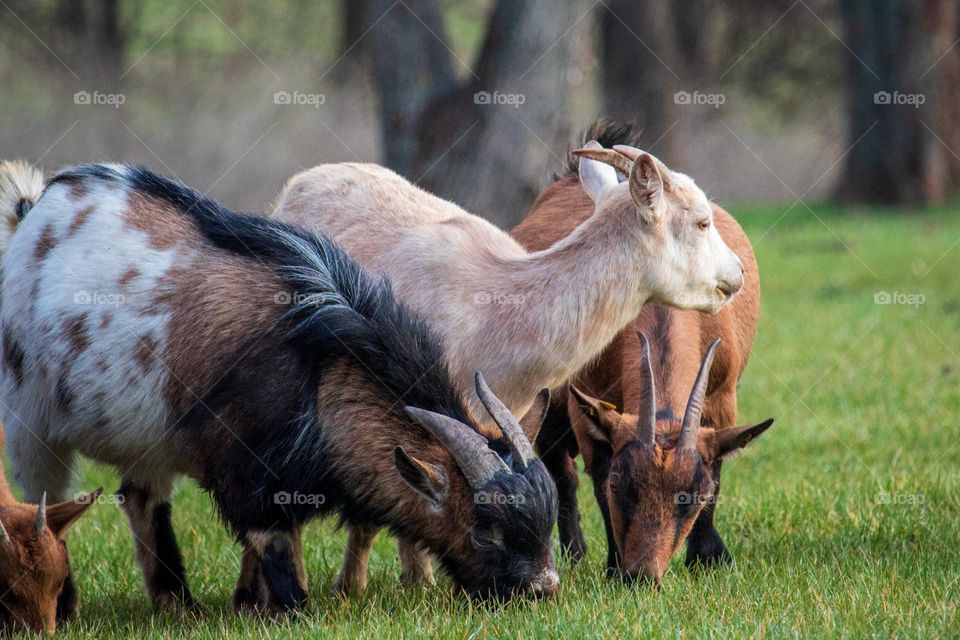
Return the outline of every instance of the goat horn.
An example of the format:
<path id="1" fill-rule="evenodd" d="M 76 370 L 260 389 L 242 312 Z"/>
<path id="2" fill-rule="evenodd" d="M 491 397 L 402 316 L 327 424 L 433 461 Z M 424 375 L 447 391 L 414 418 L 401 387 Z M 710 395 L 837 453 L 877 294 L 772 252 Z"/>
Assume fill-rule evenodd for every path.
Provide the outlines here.
<path id="1" fill-rule="evenodd" d="M 628 158 L 632 162 L 636 160 L 643 152 L 641 149 L 627 145 L 618 144 L 613 146 L 613 150 Z"/>
<path id="2" fill-rule="evenodd" d="M 415 422 L 425 429 L 440 442 L 453 456 L 472 489 L 479 489 L 486 485 L 497 473 L 504 471 L 509 472 L 509 468 L 496 452 L 490 449 L 487 439 L 459 421 L 444 415 L 413 407 L 405 407 L 406 414 Z"/>
<path id="3" fill-rule="evenodd" d="M 700 425 L 704 399 L 709 380 L 710 369 L 715 355 L 715 349 L 722 340 L 718 337 L 710 345 L 704 357 L 690 396 L 685 413 L 677 448 L 684 450 L 696 450 L 697 436 Z"/>
<path id="4" fill-rule="evenodd" d="M 41 500 L 38 507 L 36 519 L 36 532 L 38 535 L 43 534 L 46 529 L 47 525 L 46 515 L 47 511 L 47 494 L 45 491 L 42 495 Z"/>
<path id="5" fill-rule="evenodd" d="M 9 535 L 4 526 L 0 521 L 0 544 L 6 544 L 10 539 Z"/>
<path id="6" fill-rule="evenodd" d="M 578 157 L 591 159 L 612 166 L 628 177 L 632 168 L 633 162 L 618 152 L 609 149 L 599 148 L 585 148 L 587 147 L 571 151 L 573 154 Z"/>
<path id="7" fill-rule="evenodd" d="M 507 407 L 491 390 L 480 372 L 476 372 L 475 377 L 476 391 L 481 402 L 501 430 L 514 457 L 524 470 L 535 459 L 536 455 L 530 442 L 521 425 Z"/>
<path id="8" fill-rule="evenodd" d="M 637 414 L 638 418 L 637 428 L 640 442 L 654 444 L 656 437 L 656 397 L 655 382 L 650 359 L 650 349 L 648 340 L 644 332 L 639 332 L 638 336 L 640 340 L 642 349 L 640 365 L 641 380 Z"/>

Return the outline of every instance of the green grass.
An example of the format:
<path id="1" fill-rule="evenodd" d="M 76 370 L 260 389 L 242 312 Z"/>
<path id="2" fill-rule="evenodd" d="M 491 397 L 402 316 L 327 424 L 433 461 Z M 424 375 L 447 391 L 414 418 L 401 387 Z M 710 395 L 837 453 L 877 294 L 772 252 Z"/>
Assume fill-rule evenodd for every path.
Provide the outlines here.
<path id="1" fill-rule="evenodd" d="M 945 209 L 916 215 L 815 207 L 816 217 L 800 205 L 796 209 L 732 207 L 754 241 L 763 273 L 763 313 L 753 357 L 740 389 L 742 421 L 776 417 L 778 423 L 745 454 L 727 464 L 717 525 L 737 560 L 736 568 L 701 577 L 690 576 L 676 559 L 659 592 L 627 588 L 603 579 L 604 536 L 586 477 L 581 498 L 590 553 L 578 567 L 561 565 L 562 593 L 551 601 L 514 603 L 499 609 L 473 605 L 452 595 L 447 582 L 429 590 L 402 589 L 393 542 L 382 536 L 372 557 L 371 590 L 359 599 L 341 600 L 329 595 L 346 536 L 328 521 L 311 526 L 306 537 L 306 563 L 311 579 L 311 602 L 306 612 L 282 622 L 233 617 L 229 602 L 239 566 L 238 551 L 215 516 L 209 498 L 184 481 L 175 495 L 175 524 L 185 553 L 190 581 L 206 612 L 200 620 L 155 615 L 143 594 L 124 517 L 116 506 L 100 505 L 72 532 L 71 544 L 82 604 L 82 616 L 65 629 L 66 638 L 256 637 L 454 637 L 540 638 L 908 636 L 922 638 L 956 635 L 960 569 L 958 450 L 960 403 L 960 245 L 960 217 Z M 83 466 L 84 486 L 117 488 L 116 476 L 101 468 Z M 875 293 L 883 291 L 926 296 L 920 306 L 875 304 Z"/>

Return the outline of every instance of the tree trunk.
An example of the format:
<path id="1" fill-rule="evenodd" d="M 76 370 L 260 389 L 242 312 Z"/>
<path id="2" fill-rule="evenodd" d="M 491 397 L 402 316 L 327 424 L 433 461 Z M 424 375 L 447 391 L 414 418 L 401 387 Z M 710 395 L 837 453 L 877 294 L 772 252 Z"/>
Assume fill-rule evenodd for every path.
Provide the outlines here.
<path id="1" fill-rule="evenodd" d="M 498 0 L 488 21 L 485 39 L 476 63 L 465 72 L 465 80 L 458 81 L 453 71 L 452 54 L 440 40 L 446 42 L 440 9 L 436 0 L 421 0 L 394 7 L 374 30 L 373 51 L 387 165 L 430 190 L 506 228 L 518 222 L 535 197 L 549 168 L 560 164 L 554 154 L 568 138 L 566 111 L 567 71 L 572 62 L 575 37 L 571 28 L 589 7 L 585 0 L 556 3 L 546 0 Z M 372 14 L 378 16 L 390 6 L 389 0 L 373 0 Z"/>
<path id="2" fill-rule="evenodd" d="M 657 143 L 655 153 L 668 164 L 676 162 L 678 143 L 674 123 L 678 116 L 674 102 L 675 93 L 680 89 L 681 68 L 676 54 L 673 34 L 675 19 L 667 3 L 657 0 L 609 0 L 601 7 L 600 30 L 601 70 L 603 109 L 602 116 L 616 120 L 635 122 L 643 128 L 645 144 Z M 685 87 L 691 91 L 696 87 Z"/>
<path id="3" fill-rule="evenodd" d="M 918 204 L 943 197 L 949 187 L 946 154 L 950 154 L 936 138 L 934 129 L 940 122 L 938 104 L 956 94 L 956 84 L 938 89 L 937 79 L 950 70 L 950 61 L 935 62 L 954 39 L 956 28 L 954 20 L 942 21 L 938 18 L 953 13 L 945 0 L 844 0 L 841 5 L 845 28 L 845 41 L 855 55 L 849 55 L 850 100 L 848 116 L 850 149 L 838 194 L 845 200 L 891 204 Z"/>

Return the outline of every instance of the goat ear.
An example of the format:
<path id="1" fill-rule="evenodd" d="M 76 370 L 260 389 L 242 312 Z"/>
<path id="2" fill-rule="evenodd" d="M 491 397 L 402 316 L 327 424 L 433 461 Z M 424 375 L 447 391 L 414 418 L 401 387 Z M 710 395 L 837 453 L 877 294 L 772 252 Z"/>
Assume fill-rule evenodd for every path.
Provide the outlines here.
<path id="1" fill-rule="evenodd" d="M 398 446 L 395 450 L 395 464 L 402 478 L 414 489 L 429 499 L 433 505 L 438 508 L 442 505 L 446 496 L 448 482 L 446 473 L 440 466 L 422 461 L 408 455 L 403 448 Z"/>
<path id="2" fill-rule="evenodd" d="M 595 440 L 612 445 L 614 441 L 615 431 L 620 419 L 620 414 L 616 412 L 614 405 L 591 396 L 571 385 L 570 391 L 579 404 L 579 409 L 588 420 L 589 435 Z"/>
<path id="3" fill-rule="evenodd" d="M 578 170 L 581 183 L 593 202 L 597 204 L 603 191 L 608 188 L 618 184 L 616 169 L 612 166 L 582 155 L 579 160 Z M 584 146 L 584 150 L 603 150 L 602 146 L 597 141 L 590 141 Z"/>
<path id="4" fill-rule="evenodd" d="M 653 224 L 659 220 L 661 214 L 659 206 L 663 196 L 664 186 L 664 179 L 657 166 L 657 161 L 649 154 L 643 153 L 635 160 L 629 176 L 629 187 L 632 198 L 641 211 L 641 214 L 646 222 Z"/>
<path id="5" fill-rule="evenodd" d="M 545 388 L 538 393 L 533 404 L 526 413 L 520 420 L 520 424 L 531 443 L 535 443 L 544 420 L 550 407 L 550 390 Z"/>
<path id="6" fill-rule="evenodd" d="M 97 500 L 103 492 L 103 486 L 94 492 L 80 497 L 74 500 L 49 506 L 46 513 L 46 522 L 52 533 L 60 540 L 64 540 L 69 530 L 77 521 Z"/>
<path id="7" fill-rule="evenodd" d="M 733 454 L 747 446 L 752 440 L 762 434 L 774 423 L 772 418 L 753 426 L 720 429 L 714 432 L 714 449 L 715 459 L 720 459 Z"/>

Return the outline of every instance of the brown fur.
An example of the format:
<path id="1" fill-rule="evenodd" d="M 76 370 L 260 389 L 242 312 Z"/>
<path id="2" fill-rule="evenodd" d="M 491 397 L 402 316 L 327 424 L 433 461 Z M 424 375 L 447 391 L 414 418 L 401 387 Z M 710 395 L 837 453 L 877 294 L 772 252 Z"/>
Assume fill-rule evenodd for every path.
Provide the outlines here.
<path id="1" fill-rule="evenodd" d="M 58 599 L 69 574 L 69 561 L 64 540 L 70 527 L 95 501 L 101 490 L 82 499 L 50 506 L 47 511 L 46 528 L 38 535 L 36 527 L 38 506 L 20 503 L 15 499 L 8 485 L 2 461 L 0 457 L 0 520 L 9 538 L 0 544 L 0 632 L 15 633 L 25 631 L 52 634 L 57 630 Z M 0 451 L 3 447 L 3 431 L 0 425 Z"/>
<path id="2" fill-rule="evenodd" d="M 47 254 L 53 249 L 55 242 L 52 226 L 48 223 L 44 228 L 38 241 L 34 251 L 34 257 L 37 262 L 43 261 Z"/>
<path id="3" fill-rule="evenodd" d="M 83 225 L 87 220 L 96 207 L 90 205 L 79 210 L 67 230 L 67 237 L 72 237 Z"/>
<path id="4" fill-rule="evenodd" d="M 124 272 L 120 277 L 117 284 L 121 287 L 124 287 L 131 283 L 132 281 L 140 275 L 140 270 L 135 267 L 131 267 Z"/>

